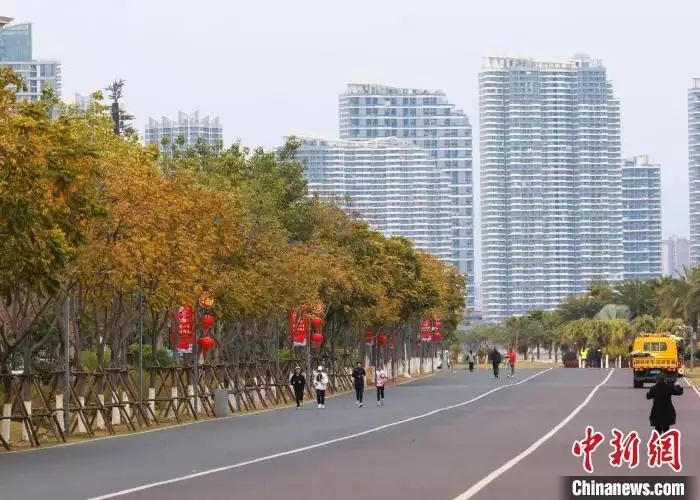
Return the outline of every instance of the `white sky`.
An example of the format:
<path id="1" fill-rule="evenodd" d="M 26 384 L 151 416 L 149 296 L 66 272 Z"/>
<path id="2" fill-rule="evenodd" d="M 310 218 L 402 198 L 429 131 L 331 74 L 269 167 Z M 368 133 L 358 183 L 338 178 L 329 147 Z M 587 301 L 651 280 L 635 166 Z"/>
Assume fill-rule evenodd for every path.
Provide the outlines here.
<path id="1" fill-rule="evenodd" d="M 653 162 L 662 164 L 664 235 L 688 235 L 687 142 L 687 91 L 694 76 L 700 76 L 700 3 L 696 0 L 655 1 L 643 0 L 595 0 L 568 2 L 551 0 L 449 1 L 387 0 L 375 1 L 267 0 L 243 1 L 219 0 L 0 0 L 0 13 L 34 23 L 34 58 L 55 58 L 63 61 L 64 97 L 105 87 L 114 77 L 127 79 L 125 103 L 141 133 L 148 116 L 175 116 L 178 110 L 220 115 L 227 141 L 241 139 L 246 145 L 272 147 L 293 130 L 328 136 L 337 136 L 337 96 L 348 82 L 370 82 L 409 87 L 439 88 L 447 92 L 449 99 L 467 112 L 474 128 L 475 197 L 478 201 L 478 71 L 482 55 L 530 56 L 543 59 L 565 59 L 579 52 L 604 60 L 622 106 L 623 155 L 649 154 Z M 476 224 L 477 271 L 479 267 L 479 220 Z"/>

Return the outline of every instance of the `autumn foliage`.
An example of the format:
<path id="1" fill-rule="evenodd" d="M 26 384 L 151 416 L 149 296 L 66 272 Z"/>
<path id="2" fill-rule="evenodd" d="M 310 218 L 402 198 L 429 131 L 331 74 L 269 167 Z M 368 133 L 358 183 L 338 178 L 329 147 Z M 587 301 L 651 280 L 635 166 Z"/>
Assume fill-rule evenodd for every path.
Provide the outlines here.
<path id="1" fill-rule="evenodd" d="M 203 143 L 184 150 L 174 141 L 172 154 L 162 157 L 156 149 L 116 135 L 99 92 L 91 109 L 79 113 L 47 94 L 41 102 L 17 102 L 14 92 L 19 82 L 9 71 L 1 70 L 0 77 L 0 305 L 0 365 L 5 371 L 19 353 L 26 369 L 36 357 L 60 363 L 64 304 L 70 300 L 73 352 L 96 352 L 99 365 L 126 363 L 129 345 L 138 342 L 137 321 L 139 291 L 143 298 L 145 340 L 157 350 L 169 346 L 170 312 L 179 305 L 194 304 L 203 291 L 213 292 L 217 322 L 212 333 L 217 339 L 214 355 L 224 360 L 258 356 L 287 346 L 286 323 L 287 311 L 306 303 L 323 302 L 325 327 L 324 349 L 352 348 L 359 344 L 363 330 L 383 328 L 387 335 L 415 339 L 420 321 L 428 314 L 442 319 L 443 337 L 451 335 L 463 317 L 465 281 L 456 269 L 417 249 L 405 238 L 386 238 L 332 204 L 308 196 L 302 166 L 293 159 L 297 145 L 291 140 L 277 151 L 249 150 L 239 144 L 215 149 Z"/>

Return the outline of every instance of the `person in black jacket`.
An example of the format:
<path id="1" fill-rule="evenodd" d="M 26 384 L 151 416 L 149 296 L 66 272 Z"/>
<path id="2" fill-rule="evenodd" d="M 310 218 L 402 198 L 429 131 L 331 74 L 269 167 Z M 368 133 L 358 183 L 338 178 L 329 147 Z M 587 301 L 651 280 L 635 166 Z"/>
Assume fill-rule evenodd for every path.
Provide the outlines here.
<path id="1" fill-rule="evenodd" d="M 493 368 L 493 371 L 495 378 L 498 378 L 499 372 L 499 368 L 501 361 L 501 355 L 497 348 L 494 347 L 494 348 L 491 354 L 491 360 Z"/>
<path id="2" fill-rule="evenodd" d="M 651 426 L 655 428 L 658 433 L 662 434 L 669 430 L 671 426 L 676 424 L 676 413 L 672 401 L 672 396 L 679 396 L 683 394 L 683 389 L 680 385 L 669 383 L 665 374 L 660 374 L 657 383 L 651 387 L 646 396 L 648 400 L 652 398 L 653 402 L 649 418 Z"/>
<path id="3" fill-rule="evenodd" d="M 301 368 L 297 366 L 293 375 L 290 380 L 290 384 L 293 387 L 296 401 L 297 409 L 300 408 L 300 405 L 303 400 L 304 396 L 304 390 L 306 382 L 305 377 L 301 370 Z"/>
<path id="4" fill-rule="evenodd" d="M 366 373 L 363 367 L 361 362 L 358 362 L 352 373 L 352 377 L 354 381 L 354 385 L 356 393 L 357 405 L 358 407 L 362 407 L 363 403 L 363 394 L 365 383 L 365 379 Z"/>

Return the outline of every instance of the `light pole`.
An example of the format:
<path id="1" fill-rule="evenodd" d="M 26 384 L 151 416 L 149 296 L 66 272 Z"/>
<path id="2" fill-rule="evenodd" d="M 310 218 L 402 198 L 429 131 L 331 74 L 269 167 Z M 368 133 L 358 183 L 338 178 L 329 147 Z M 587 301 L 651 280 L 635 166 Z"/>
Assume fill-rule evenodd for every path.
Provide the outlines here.
<path id="1" fill-rule="evenodd" d="M 67 436 L 70 430 L 70 397 L 71 393 L 70 380 L 70 313 L 70 298 L 67 294 L 65 301 L 64 308 L 64 326 L 65 330 L 64 349 L 64 425 L 65 435 Z"/>

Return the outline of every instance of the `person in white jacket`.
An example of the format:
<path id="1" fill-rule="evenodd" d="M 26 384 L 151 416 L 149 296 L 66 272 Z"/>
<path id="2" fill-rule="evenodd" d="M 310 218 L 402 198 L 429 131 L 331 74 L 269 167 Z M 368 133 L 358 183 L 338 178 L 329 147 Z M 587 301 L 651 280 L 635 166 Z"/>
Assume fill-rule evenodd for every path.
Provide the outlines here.
<path id="1" fill-rule="evenodd" d="M 318 408 L 325 408 L 325 393 L 329 380 L 328 376 L 325 372 L 323 366 L 318 366 L 317 370 L 314 374 L 314 383 L 316 391 L 317 398 Z"/>

